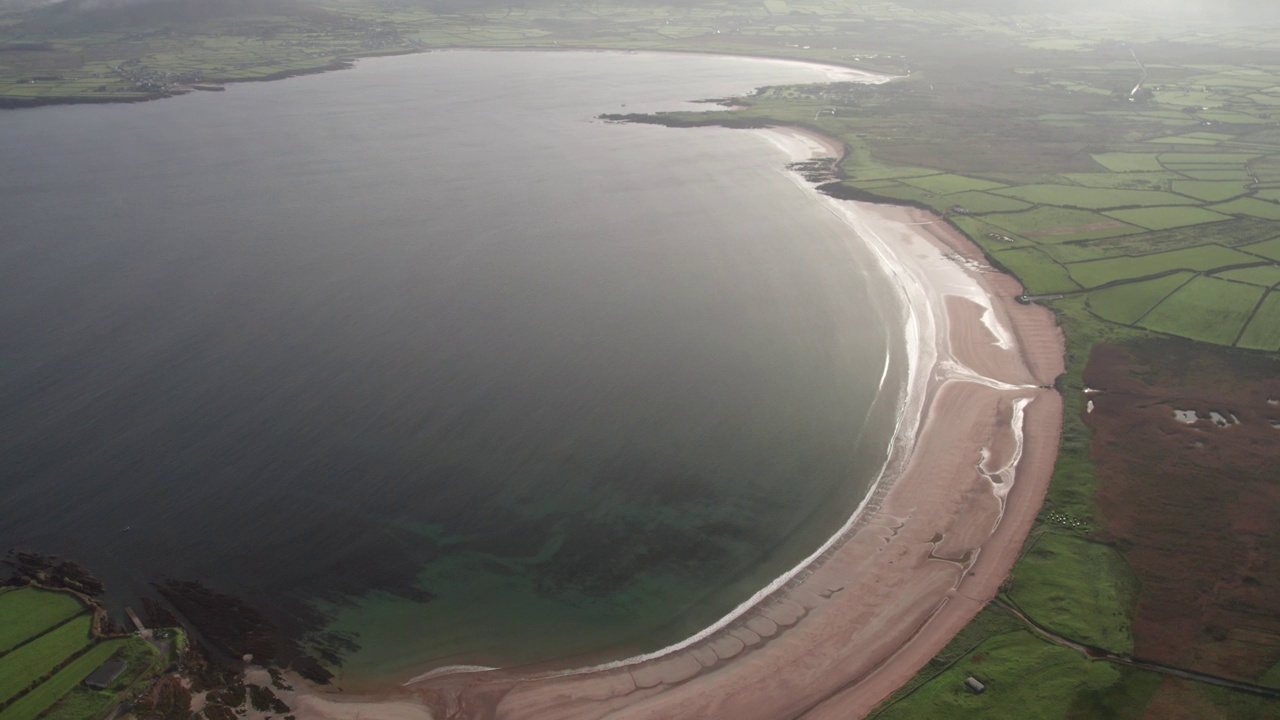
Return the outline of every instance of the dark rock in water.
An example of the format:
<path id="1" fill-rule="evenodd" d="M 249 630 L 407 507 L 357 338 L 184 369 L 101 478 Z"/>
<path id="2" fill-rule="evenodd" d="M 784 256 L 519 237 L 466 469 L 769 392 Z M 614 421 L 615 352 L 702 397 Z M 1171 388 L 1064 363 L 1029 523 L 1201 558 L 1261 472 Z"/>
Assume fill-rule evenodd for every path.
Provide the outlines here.
<path id="1" fill-rule="evenodd" d="M 318 635 L 311 640 L 312 645 L 322 661 L 331 665 L 342 665 L 347 655 L 357 652 L 361 648 L 355 640 L 358 634 L 329 631 Z"/>
<path id="2" fill-rule="evenodd" d="M 225 656 L 224 660 L 235 663 L 250 655 L 254 663 L 291 667 L 311 681 L 324 684 L 331 680 L 332 674 L 306 653 L 297 641 L 286 636 L 260 612 L 235 596 L 217 592 L 196 581 L 169 580 L 154 587 L 174 608 L 198 635 Z"/>
<path id="3" fill-rule="evenodd" d="M 101 595 L 105 590 L 104 584 L 88 572 L 86 568 L 72 561 L 59 560 L 56 556 L 48 556 L 14 550 L 10 550 L 9 556 L 3 562 L 12 568 L 12 580 L 19 583 L 26 582 L 38 584 L 48 587 L 70 590 L 91 597 Z"/>

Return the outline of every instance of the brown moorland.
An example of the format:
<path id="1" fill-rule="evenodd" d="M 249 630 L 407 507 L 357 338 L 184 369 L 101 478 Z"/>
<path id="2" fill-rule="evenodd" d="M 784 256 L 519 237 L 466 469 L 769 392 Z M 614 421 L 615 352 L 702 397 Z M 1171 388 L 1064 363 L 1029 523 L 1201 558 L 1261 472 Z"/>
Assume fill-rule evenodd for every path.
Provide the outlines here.
<path id="1" fill-rule="evenodd" d="M 1092 456 L 1100 483 L 1097 498 L 1104 525 L 1100 538 L 1118 548 L 1140 581 L 1133 624 L 1136 657 L 1236 679 L 1274 684 L 1276 672 L 1266 673 L 1280 662 L 1280 529 L 1273 520 L 1280 515 L 1280 428 L 1280 362 L 1275 357 L 1222 350 L 1183 341 L 1159 340 L 1095 347 L 1085 373 L 1085 384 L 1098 390 L 1085 422 L 1095 431 Z M 1195 412 L 1178 420 L 1174 410 Z"/>

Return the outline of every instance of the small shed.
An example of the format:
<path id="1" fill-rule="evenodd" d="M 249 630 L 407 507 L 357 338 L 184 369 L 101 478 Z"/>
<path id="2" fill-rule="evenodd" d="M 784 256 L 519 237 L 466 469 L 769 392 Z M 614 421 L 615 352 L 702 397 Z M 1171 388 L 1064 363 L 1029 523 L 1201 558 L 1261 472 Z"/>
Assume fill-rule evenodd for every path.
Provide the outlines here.
<path id="1" fill-rule="evenodd" d="M 84 685 L 95 690 L 103 690 L 108 686 L 127 668 L 127 662 L 118 660 L 116 661 L 110 661 L 103 664 L 83 681 Z"/>
<path id="2" fill-rule="evenodd" d="M 973 676 L 969 676 L 964 682 L 965 687 L 975 694 L 982 694 L 985 690 L 985 685 Z"/>

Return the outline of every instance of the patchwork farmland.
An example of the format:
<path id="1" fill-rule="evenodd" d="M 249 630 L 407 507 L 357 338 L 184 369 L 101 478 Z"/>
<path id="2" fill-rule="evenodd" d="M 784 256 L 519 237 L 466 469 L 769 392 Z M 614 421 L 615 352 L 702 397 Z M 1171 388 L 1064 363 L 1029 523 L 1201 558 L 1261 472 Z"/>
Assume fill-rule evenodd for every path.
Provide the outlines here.
<path id="1" fill-rule="evenodd" d="M 119 705 L 123 696 L 149 682 L 167 662 L 167 642 L 160 642 L 161 648 L 135 636 L 103 637 L 97 630 L 99 611 L 73 594 L 33 587 L 0 589 L 0 720 L 79 720 L 106 716 Z"/>

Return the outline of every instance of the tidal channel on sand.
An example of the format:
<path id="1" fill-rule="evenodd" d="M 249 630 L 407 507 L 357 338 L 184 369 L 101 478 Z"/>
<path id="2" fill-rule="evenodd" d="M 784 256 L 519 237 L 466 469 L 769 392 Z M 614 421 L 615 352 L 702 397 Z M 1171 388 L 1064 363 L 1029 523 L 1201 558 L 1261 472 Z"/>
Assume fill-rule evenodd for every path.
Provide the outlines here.
<path id="1" fill-rule="evenodd" d="M 0 114 L 0 214 L 6 224 L 0 255 L 6 277 L 0 300 L 0 445 L 8 459 L 0 485 L 2 544 L 72 557 L 100 572 L 115 606 L 133 603 L 166 579 L 191 580 L 240 598 L 343 664 L 337 681 L 348 689 L 394 683 L 440 664 L 580 664 L 654 650 L 699 632 L 808 555 L 844 523 L 881 471 L 896 424 L 907 371 L 902 309 L 871 253 L 785 165 L 807 153 L 801 142 L 759 132 L 608 124 L 598 114 L 706 107 L 685 101 L 737 94 L 761 85 L 842 79 L 836 69 L 785 62 L 691 55 L 455 51 L 361 61 L 351 70 L 139 105 L 46 108 Z"/>

